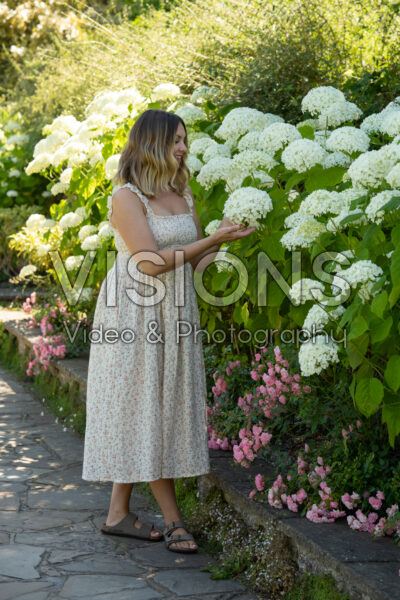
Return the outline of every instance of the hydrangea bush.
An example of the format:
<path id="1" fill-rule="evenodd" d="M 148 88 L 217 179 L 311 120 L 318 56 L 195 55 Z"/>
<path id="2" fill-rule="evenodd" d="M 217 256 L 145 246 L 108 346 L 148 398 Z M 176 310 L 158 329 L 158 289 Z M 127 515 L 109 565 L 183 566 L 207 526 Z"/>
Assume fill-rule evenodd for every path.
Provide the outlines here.
<path id="1" fill-rule="evenodd" d="M 400 406 L 396 397 L 400 386 L 399 320 L 398 301 L 400 294 L 400 224 L 398 214 L 400 202 L 400 99 L 396 98 L 379 113 L 363 119 L 361 110 L 338 90 L 328 85 L 310 90 L 300 103 L 305 119 L 295 125 L 285 123 L 281 116 L 234 104 L 218 109 L 212 102 L 216 90 L 195 91 L 190 99 L 180 97 L 179 88 L 170 83 L 157 85 L 148 99 L 134 88 L 99 93 L 86 108 L 86 119 L 80 122 L 70 115 L 61 115 L 45 127 L 25 173 L 47 175 L 51 194 L 67 196 L 50 207 L 52 225 L 36 216 L 12 241 L 36 267 L 46 267 L 51 276 L 55 274 L 48 248 L 57 249 L 74 281 L 88 251 L 96 251 L 96 258 L 85 286 L 95 291 L 106 274 L 106 251 L 112 247 L 112 230 L 107 220 L 107 199 L 121 150 L 132 123 L 144 109 L 153 107 L 176 111 L 187 123 L 189 138 L 189 165 L 192 175 L 191 185 L 196 197 L 206 235 L 224 217 L 258 227 L 252 235 L 221 247 L 221 258 L 228 251 L 243 261 L 248 271 L 248 285 L 235 305 L 213 306 L 200 299 L 201 323 L 210 333 L 232 322 L 249 330 L 297 328 L 310 335 L 299 348 L 299 362 L 302 376 L 323 375 L 329 379 L 331 369 L 338 364 L 347 370 L 349 383 L 348 403 L 354 401 L 360 413 L 367 417 L 379 412 L 393 446 L 400 429 Z M 209 267 L 204 275 L 205 287 L 216 295 L 228 295 L 235 287 L 238 274 L 228 254 L 225 261 Z M 260 251 L 266 254 L 275 269 L 273 278 L 263 275 L 258 283 Z M 300 267 L 293 270 L 293 252 L 300 258 Z M 336 342 L 346 333 L 346 344 Z M 255 352 L 250 343 L 247 352 Z M 325 333 L 334 338 L 327 341 Z"/>

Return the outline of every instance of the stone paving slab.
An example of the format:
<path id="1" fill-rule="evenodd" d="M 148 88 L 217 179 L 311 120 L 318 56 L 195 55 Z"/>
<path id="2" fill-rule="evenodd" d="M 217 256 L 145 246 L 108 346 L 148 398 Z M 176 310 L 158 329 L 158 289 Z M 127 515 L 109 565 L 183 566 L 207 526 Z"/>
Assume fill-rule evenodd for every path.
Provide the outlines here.
<path id="1" fill-rule="evenodd" d="M 212 580 L 209 572 L 200 571 L 204 567 L 217 561 L 202 551 L 192 555 L 169 552 L 164 543 L 102 534 L 99 527 L 105 521 L 113 482 L 89 482 L 82 479 L 83 441 L 70 431 L 64 432 L 62 425 L 54 422 L 55 417 L 49 413 L 42 417 L 40 413 L 45 411 L 41 403 L 27 394 L 27 386 L 17 381 L 0 366 L 0 600 L 39 600 L 154 600 L 166 598 L 170 600 L 255 600 L 259 597 L 234 580 Z M 162 515 L 151 510 L 149 499 L 133 490 L 130 508 L 138 513 L 139 519 L 152 521 L 159 528 L 164 526 Z"/>

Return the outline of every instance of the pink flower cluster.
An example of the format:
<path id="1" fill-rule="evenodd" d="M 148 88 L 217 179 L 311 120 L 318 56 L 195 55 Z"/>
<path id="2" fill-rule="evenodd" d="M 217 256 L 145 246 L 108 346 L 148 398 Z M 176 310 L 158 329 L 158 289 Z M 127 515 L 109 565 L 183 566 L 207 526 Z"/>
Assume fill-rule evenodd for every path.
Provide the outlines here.
<path id="1" fill-rule="evenodd" d="M 36 298 L 37 300 L 36 293 L 37 292 L 32 292 L 28 298 L 26 299 L 22 305 L 23 310 L 27 313 L 31 313 L 33 307 L 32 305 L 36 303 Z"/>
<path id="2" fill-rule="evenodd" d="M 66 349 L 62 334 L 55 336 L 48 336 L 46 340 L 43 336 L 38 343 L 33 346 L 35 357 L 33 360 L 29 361 L 26 372 L 28 376 L 37 375 L 41 372 L 36 365 L 41 364 L 45 370 L 47 370 L 50 361 L 52 357 L 63 358 L 65 357 Z"/>
<path id="3" fill-rule="evenodd" d="M 242 428 L 239 432 L 240 443 L 233 446 L 233 454 L 236 463 L 244 467 L 248 468 L 250 464 L 256 457 L 257 453 L 260 448 L 265 448 L 269 443 L 272 437 L 267 431 L 263 431 L 262 422 L 261 426 L 253 425 L 252 429 L 247 428 L 247 429 Z"/>
<path id="4" fill-rule="evenodd" d="M 258 353 L 254 355 L 256 362 L 252 361 L 253 368 L 250 373 L 251 378 L 261 384 L 256 387 L 256 395 L 246 394 L 245 398 L 239 398 L 238 405 L 244 410 L 246 414 L 250 413 L 254 407 L 262 407 L 263 415 L 267 418 L 272 418 L 274 409 L 280 405 L 285 405 L 287 401 L 287 394 L 290 393 L 295 396 L 299 396 L 304 392 L 308 394 L 311 390 L 310 386 L 300 386 L 300 374 L 290 375 L 287 369 L 289 362 L 282 357 L 279 346 L 275 346 L 274 351 L 276 363 L 274 365 L 269 361 L 265 364 L 261 362 L 262 354 Z M 267 347 L 262 347 L 262 353 L 267 353 Z"/>
<path id="5" fill-rule="evenodd" d="M 342 428 L 342 435 L 343 439 L 347 440 L 348 439 L 350 434 L 356 431 L 353 424 L 350 424 L 347 431 L 345 428 Z M 356 427 L 358 431 L 361 427 L 361 423 L 358 419 L 356 422 Z"/>

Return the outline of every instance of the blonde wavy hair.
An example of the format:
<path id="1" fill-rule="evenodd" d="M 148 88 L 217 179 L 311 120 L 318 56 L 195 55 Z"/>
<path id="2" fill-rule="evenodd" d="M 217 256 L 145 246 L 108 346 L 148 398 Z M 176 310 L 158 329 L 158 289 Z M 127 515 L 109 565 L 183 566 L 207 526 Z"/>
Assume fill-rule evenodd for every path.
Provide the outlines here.
<path id="1" fill-rule="evenodd" d="M 141 114 L 130 130 L 127 142 L 121 153 L 117 172 L 112 181 L 114 185 L 129 183 L 136 185 L 145 195 L 154 198 L 159 191 L 163 190 L 167 191 L 170 187 L 177 193 L 182 196 L 190 177 L 190 172 L 186 164 L 188 152 L 183 153 L 180 165 L 173 154 L 177 128 L 181 122 L 185 130 L 184 144 L 188 147 L 186 126 L 182 118 L 171 112 L 153 109 L 148 109 Z"/>

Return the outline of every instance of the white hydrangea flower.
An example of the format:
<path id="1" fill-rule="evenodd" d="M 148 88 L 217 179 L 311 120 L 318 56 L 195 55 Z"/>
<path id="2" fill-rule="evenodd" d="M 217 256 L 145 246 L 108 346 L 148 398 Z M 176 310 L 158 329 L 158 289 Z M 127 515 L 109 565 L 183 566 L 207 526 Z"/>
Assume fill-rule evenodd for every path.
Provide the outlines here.
<path id="1" fill-rule="evenodd" d="M 309 214 L 316 217 L 329 213 L 339 214 L 343 207 L 343 201 L 338 192 L 319 189 L 309 194 L 300 204 L 299 211 Z"/>
<path id="2" fill-rule="evenodd" d="M 238 189 L 231 193 L 224 205 L 223 213 L 225 217 L 235 224 L 241 223 L 257 227 L 259 226 L 259 220 L 263 219 L 273 208 L 272 200 L 266 191 L 249 186 Z"/>
<path id="3" fill-rule="evenodd" d="M 238 188 L 239 188 L 244 178 L 250 175 L 254 176 L 256 170 L 260 168 L 266 169 L 268 171 L 278 164 L 271 156 L 264 152 L 253 150 L 246 150 L 235 155 L 232 159 L 227 170 L 225 179 L 227 183 L 226 187 L 227 191 L 233 191 Z"/>
<path id="4" fill-rule="evenodd" d="M 357 120 L 362 115 L 362 111 L 356 104 L 346 101 L 344 102 L 336 102 L 326 107 L 321 113 L 319 117 L 319 122 L 321 127 L 328 127 L 335 128 L 346 122 L 351 122 Z"/>
<path id="5" fill-rule="evenodd" d="M 57 194 L 63 193 L 68 190 L 69 186 L 70 185 L 65 183 L 59 182 L 58 182 L 54 184 L 51 189 L 51 193 L 54 195 L 59 195 Z"/>
<path id="6" fill-rule="evenodd" d="M 207 137 L 203 137 L 195 139 L 190 145 L 190 153 L 194 155 L 202 155 L 210 146 L 217 145 L 217 142 L 210 137 L 208 135 Z"/>
<path id="7" fill-rule="evenodd" d="M 74 255 L 66 258 L 65 263 L 65 267 L 67 271 L 72 271 L 79 268 L 85 256 L 81 255 Z"/>
<path id="8" fill-rule="evenodd" d="M 299 139 L 289 144 L 284 150 L 281 157 L 285 167 L 289 170 L 294 170 L 298 172 L 302 172 L 306 171 L 317 164 L 322 164 L 327 154 L 325 150 L 317 142 L 306 139 Z"/>
<path id="9" fill-rule="evenodd" d="M 198 121 L 207 119 L 206 114 L 200 109 L 192 104 L 188 104 L 184 105 L 175 110 L 175 113 L 183 119 L 186 125 L 191 125 Z"/>
<path id="10" fill-rule="evenodd" d="M 363 284 L 369 281 L 375 282 L 383 273 L 381 268 L 370 260 L 360 260 L 355 262 L 348 268 L 340 271 L 340 277 L 346 281 L 353 289 L 359 284 Z"/>
<path id="11" fill-rule="evenodd" d="M 290 202 L 292 202 L 296 199 L 297 199 L 300 194 L 299 193 L 297 190 L 293 190 L 293 189 L 289 192 L 287 200 Z"/>
<path id="12" fill-rule="evenodd" d="M 237 145 L 239 152 L 242 152 L 248 150 L 261 150 L 260 135 L 260 131 L 250 131 L 242 136 L 239 141 Z"/>
<path id="13" fill-rule="evenodd" d="M 6 132 L 19 130 L 23 127 L 22 126 L 19 122 L 13 121 L 9 121 L 3 127 Z"/>
<path id="14" fill-rule="evenodd" d="M 56 221 L 52 219 L 45 219 L 42 224 L 42 225 L 37 228 L 44 229 L 51 229 L 55 227 L 56 225 Z"/>
<path id="15" fill-rule="evenodd" d="M 49 251 L 53 250 L 52 249 L 52 246 L 49 244 L 40 244 L 36 249 L 36 251 L 39 257 L 43 257 L 47 255 Z"/>
<path id="16" fill-rule="evenodd" d="M 190 99 L 190 103 L 202 103 L 209 99 L 211 100 L 213 98 L 218 94 L 219 90 L 214 87 L 205 85 L 201 85 L 195 89 L 192 93 Z"/>
<path id="17" fill-rule="evenodd" d="M 234 272 L 233 262 L 230 258 L 226 256 L 226 253 L 229 249 L 228 245 L 227 247 L 223 247 L 219 249 L 219 250 L 214 258 L 214 262 L 216 262 L 216 267 L 218 272 L 226 271 L 230 272 Z"/>
<path id="18" fill-rule="evenodd" d="M 63 146 L 66 141 L 70 138 L 69 134 L 64 131 L 57 131 L 52 133 L 45 138 L 39 141 L 35 146 L 33 153 L 33 157 L 36 158 L 42 154 L 52 154 L 56 152 L 59 148 Z"/>
<path id="19" fill-rule="evenodd" d="M 351 164 L 352 160 L 349 155 L 339 151 L 334 151 L 336 152 L 329 153 L 324 160 L 322 164 L 322 168 L 326 169 L 337 166 L 347 167 Z"/>
<path id="20" fill-rule="evenodd" d="M 117 93 L 116 97 L 114 99 L 115 104 L 124 106 L 129 107 L 131 104 L 134 107 L 141 106 L 146 100 L 135 87 L 130 87 L 124 89 Z M 178 90 L 178 95 L 180 92 L 178 86 L 174 86 L 170 89 Z M 166 84 L 169 85 L 174 85 L 172 84 Z"/>
<path id="21" fill-rule="evenodd" d="M 335 320 L 339 317 L 344 313 L 345 309 L 341 304 L 333 310 L 328 313 L 321 305 L 315 304 L 309 311 L 303 324 L 302 329 L 312 331 L 312 328 L 321 328 L 325 326 L 330 320 Z"/>
<path id="22" fill-rule="evenodd" d="M 386 180 L 392 188 L 399 187 L 400 187 L 400 163 L 399 163 L 393 167 L 389 172 L 386 177 Z"/>
<path id="23" fill-rule="evenodd" d="M 21 173 L 22 172 L 18 169 L 13 169 L 9 171 L 8 176 L 9 177 L 20 177 Z"/>
<path id="24" fill-rule="evenodd" d="M 341 127 L 333 131 L 329 137 L 326 144 L 327 149 L 331 151 L 337 151 L 346 152 L 350 154 L 357 152 L 366 152 L 369 148 L 370 140 L 368 135 L 362 130 L 355 127 L 345 126 L 346 127 Z"/>
<path id="25" fill-rule="evenodd" d="M 296 127 L 287 123 L 276 122 L 263 129 L 259 134 L 259 139 L 262 149 L 269 153 L 272 156 L 288 144 L 298 139 L 302 139 L 302 136 Z"/>
<path id="26" fill-rule="evenodd" d="M 325 225 L 310 217 L 297 225 L 294 229 L 291 229 L 282 236 L 280 241 L 283 246 L 290 250 L 293 250 L 298 247 L 309 248 L 319 235 L 325 231 L 326 229 Z"/>
<path id="27" fill-rule="evenodd" d="M 52 121 L 52 123 L 44 126 L 42 130 L 43 135 L 47 135 L 53 133 L 60 132 L 67 133 L 73 135 L 79 127 L 80 123 L 73 115 L 60 115 Z"/>
<path id="28" fill-rule="evenodd" d="M 289 297 L 292 301 L 294 305 L 302 304 L 309 300 L 320 301 L 323 299 L 324 286 L 321 281 L 313 280 L 309 278 L 303 278 L 298 281 L 294 283 L 291 287 L 289 291 Z"/>
<path id="29" fill-rule="evenodd" d="M 96 234 L 92 235 L 90 235 L 83 240 L 81 244 L 82 251 L 83 250 L 95 250 L 101 247 L 102 245 L 102 241 L 100 236 Z"/>
<path id="30" fill-rule="evenodd" d="M 260 179 L 260 186 L 263 187 L 265 186 L 269 188 L 273 186 L 275 182 L 275 180 L 270 176 L 262 170 L 254 170 L 252 174 L 253 178 L 258 179 Z"/>
<path id="31" fill-rule="evenodd" d="M 78 237 L 80 241 L 82 241 L 97 230 L 97 226 L 95 225 L 86 225 L 82 227 L 78 233 Z"/>
<path id="32" fill-rule="evenodd" d="M 59 222 L 59 226 L 61 230 L 65 230 L 69 228 L 78 226 L 83 220 L 83 218 L 78 214 L 74 212 L 69 212 L 62 216 Z"/>
<path id="33" fill-rule="evenodd" d="M 197 177 L 197 181 L 206 189 L 210 188 L 219 180 L 225 180 L 226 174 L 229 166 L 231 162 L 231 159 L 221 156 L 217 156 L 202 166 L 202 167 Z"/>
<path id="34" fill-rule="evenodd" d="M 121 155 L 120 153 L 111 156 L 106 160 L 104 168 L 105 168 L 105 175 L 106 179 L 112 179 L 115 175 L 116 174 L 118 169 L 119 161 Z"/>
<path id="35" fill-rule="evenodd" d="M 302 113 L 307 111 L 314 116 L 320 114 L 326 107 L 334 103 L 346 101 L 344 94 L 339 90 L 331 86 L 320 86 L 310 90 L 302 100 L 301 105 Z"/>
<path id="36" fill-rule="evenodd" d="M 114 235 L 114 231 L 112 227 L 108 222 L 101 227 L 99 225 L 99 233 L 100 237 L 104 240 L 110 239 Z"/>
<path id="37" fill-rule="evenodd" d="M 237 141 L 239 137 L 245 134 L 251 130 L 262 130 L 268 124 L 272 123 L 273 119 L 278 120 L 284 120 L 274 115 L 265 114 L 258 110 L 247 107 L 238 107 L 231 110 L 224 118 L 220 126 L 215 132 L 215 136 L 223 139 L 232 143 Z"/>
<path id="38" fill-rule="evenodd" d="M 225 144 L 220 144 L 216 143 L 209 146 L 205 151 L 203 155 L 203 161 L 208 162 L 212 158 L 216 156 L 220 156 L 231 157 L 231 151 L 229 146 Z"/>
<path id="39" fill-rule="evenodd" d="M 363 188 L 374 188 L 379 187 L 391 169 L 394 163 L 388 155 L 388 151 L 382 152 L 385 148 L 384 146 L 379 150 L 372 150 L 360 155 L 350 166 L 347 172 L 351 180 L 354 187 Z"/>
<path id="40" fill-rule="evenodd" d="M 35 173 L 39 173 L 43 171 L 52 164 L 52 156 L 47 153 L 39 155 L 31 161 L 29 163 L 25 169 L 25 174 L 30 175 Z"/>
<path id="41" fill-rule="evenodd" d="M 294 228 L 303 223 L 307 221 L 311 221 L 315 220 L 314 217 L 309 214 L 306 213 L 299 210 L 300 211 L 292 213 L 286 217 L 284 223 L 286 228 Z"/>
<path id="42" fill-rule="evenodd" d="M 320 373 L 324 370 L 328 368 L 330 364 L 339 362 L 338 352 L 339 346 L 331 339 L 327 335 L 321 334 L 323 335 L 318 335 L 303 343 L 300 346 L 298 357 L 300 369 L 303 376 L 309 376 Z"/>
<path id="43" fill-rule="evenodd" d="M 74 212 L 84 219 L 87 218 L 88 215 L 87 210 L 85 206 L 79 206 Z M 90 213 L 90 208 L 89 211 Z"/>
<path id="44" fill-rule="evenodd" d="M 33 274 L 33 273 L 37 271 L 37 267 L 34 265 L 30 264 L 23 266 L 18 275 L 19 278 L 23 279 L 28 276 Z"/>
<path id="45" fill-rule="evenodd" d="M 385 212 L 380 210 L 382 206 L 388 202 L 394 197 L 400 197 L 400 190 L 389 190 L 381 192 L 371 198 L 369 203 L 365 210 L 368 220 L 373 222 L 379 224 L 384 220 Z"/>
<path id="46" fill-rule="evenodd" d="M 82 302 L 90 302 L 93 297 L 94 292 L 93 288 L 89 287 L 84 287 L 81 291 L 79 299 Z"/>
<path id="47" fill-rule="evenodd" d="M 153 101 L 159 101 L 176 97 L 181 94 L 180 87 L 172 83 L 161 83 L 154 88 L 151 95 Z"/>
<path id="48" fill-rule="evenodd" d="M 221 220 L 219 219 L 215 219 L 211 221 L 210 221 L 206 227 L 205 228 L 205 233 L 208 235 L 212 235 L 218 229 L 221 222 Z"/>
<path id="49" fill-rule="evenodd" d="M 60 181 L 65 184 L 69 184 L 70 183 L 73 171 L 73 169 L 72 168 L 68 168 L 64 170 L 63 170 L 60 175 Z"/>
<path id="50" fill-rule="evenodd" d="M 51 164 L 56 167 L 57 167 L 66 160 L 73 158 L 75 159 L 77 155 L 78 156 L 82 157 L 81 162 L 86 159 L 86 154 L 88 147 L 87 143 L 81 142 L 79 141 L 73 136 L 54 153 L 51 158 Z"/>
<path id="51" fill-rule="evenodd" d="M 18 146 L 22 146 L 28 143 L 30 136 L 27 134 L 15 134 L 6 138 L 5 138 L 4 134 L 0 130 L 0 141 L 3 141 L 6 145 L 7 146 L 17 145 Z"/>
<path id="52" fill-rule="evenodd" d="M 188 127 L 187 134 L 189 144 L 192 144 L 193 141 L 199 139 L 203 138 L 207 138 L 211 139 L 210 135 L 203 131 L 193 131 L 189 128 Z"/>
<path id="53" fill-rule="evenodd" d="M 188 154 L 188 156 L 186 160 L 186 165 L 192 174 L 193 173 L 198 173 L 201 169 L 204 163 L 196 156 L 191 154 Z"/>
<path id="54" fill-rule="evenodd" d="M 18 196 L 18 192 L 15 190 L 10 190 L 6 192 L 6 196 L 9 197 L 16 197 Z"/>
<path id="55" fill-rule="evenodd" d="M 25 226 L 29 229 L 33 231 L 35 231 L 41 228 L 46 220 L 46 218 L 43 214 L 35 213 L 30 215 L 26 222 Z"/>
<path id="56" fill-rule="evenodd" d="M 368 116 L 364 119 L 360 125 L 360 129 L 364 131 L 365 133 L 369 135 L 377 133 L 380 131 L 380 127 L 382 118 L 381 114 L 375 113 Z"/>
<path id="57" fill-rule="evenodd" d="M 392 137 L 396 136 L 396 135 L 400 134 L 400 110 L 390 112 L 382 119 L 380 127 L 380 131 Z"/>

